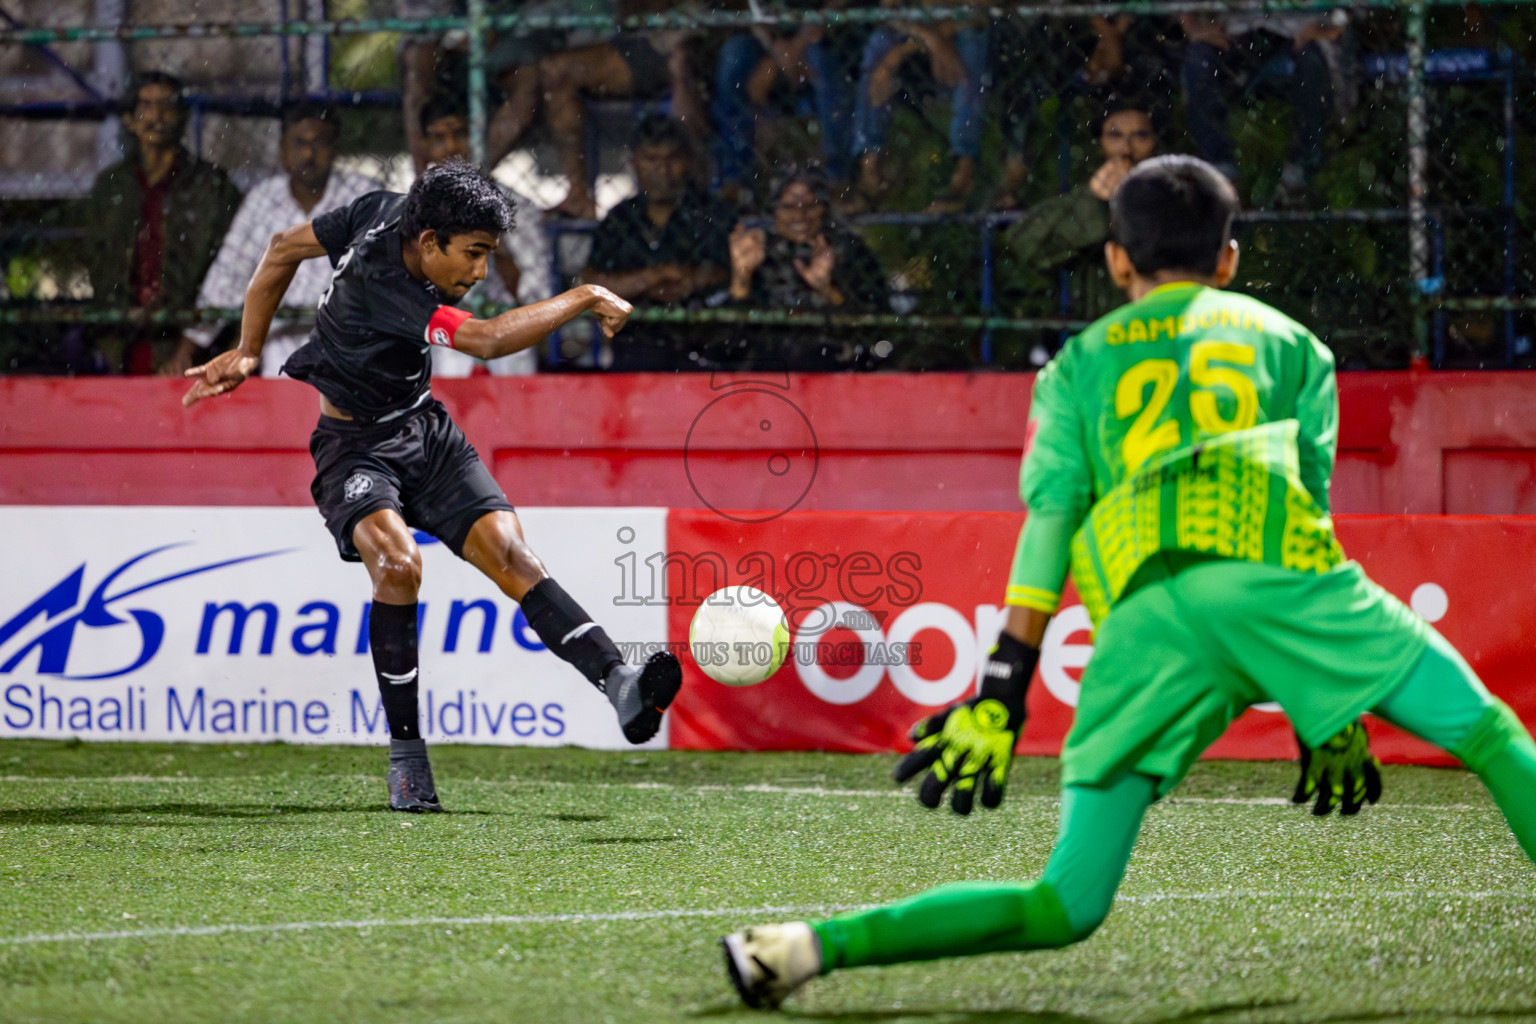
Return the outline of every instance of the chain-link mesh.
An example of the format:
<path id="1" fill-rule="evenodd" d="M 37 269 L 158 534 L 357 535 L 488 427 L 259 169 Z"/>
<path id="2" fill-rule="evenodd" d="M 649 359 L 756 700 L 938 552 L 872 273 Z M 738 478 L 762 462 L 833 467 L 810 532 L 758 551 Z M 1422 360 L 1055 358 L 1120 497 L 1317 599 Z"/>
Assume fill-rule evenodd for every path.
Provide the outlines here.
<path id="1" fill-rule="evenodd" d="M 478 308 L 534 298 L 588 279 L 620 288 L 641 308 L 627 335 L 608 345 L 577 325 L 544 354 L 547 364 L 661 370 L 776 357 L 807 369 L 1037 367 L 1074 329 L 1122 301 L 1102 265 L 1108 191 L 1131 164 L 1155 152 L 1197 153 L 1230 174 L 1244 201 L 1238 286 L 1312 326 L 1348 368 L 1406 366 L 1419 344 L 1433 361 L 1459 367 L 1532 363 L 1536 11 L 1527 3 L 1428 7 L 1422 78 L 1412 78 L 1413 24 L 1407 6 L 1230 3 L 1044 4 L 1025 9 L 811 5 L 685 7 L 452 0 L 207 0 L 191 25 L 169 0 L 59 0 L 10 4 L 10 35 L 0 35 L 0 260 L 5 270 L 3 359 L 8 369 L 87 370 L 102 333 L 141 337 L 148 328 L 79 321 L 134 320 L 135 296 L 92 280 L 90 256 L 110 240 L 82 202 L 113 164 L 136 159 L 122 113 L 134 73 L 164 70 L 186 82 L 188 159 L 207 161 L 244 193 L 282 173 L 280 112 L 305 97 L 341 110 L 335 168 L 402 191 L 433 152 L 421 111 L 461 120 L 451 156 L 485 155 L 547 240 Z M 659 114 L 681 120 L 681 171 L 636 166 L 636 127 Z M 1424 221 L 1411 218 L 1408 116 L 1417 82 L 1425 97 Z M 163 273 L 199 279 L 219 246 L 192 254 L 166 243 Z M 170 322 L 199 320 L 195 287 L 151 299 Z M 653 196 L 676 219 L 670 229 L 651 216 Z M 174 343 L 180 328 L 159 326 L 155 344 Z"/>

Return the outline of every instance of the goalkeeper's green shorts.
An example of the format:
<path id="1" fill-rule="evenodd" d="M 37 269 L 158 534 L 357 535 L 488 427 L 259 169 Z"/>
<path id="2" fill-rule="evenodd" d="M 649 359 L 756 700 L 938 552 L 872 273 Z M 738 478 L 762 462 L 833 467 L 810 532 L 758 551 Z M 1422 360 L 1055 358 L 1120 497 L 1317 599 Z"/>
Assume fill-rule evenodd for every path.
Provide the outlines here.
<path id="1" fill-rule="evenodd" d="M 1141 585 L 1112 609 L 1097 629 L 1093 655 L 1083 675 L 1075 722 L 1062 751 L 1063 784 L 1102 785 L 1132 771 L 1160 778 L 1159 797 L 1175 787 L 1201 752 L 1250 704 L 1274 700 L 1282 706 L 1305 743 L 1319 745 L 1385 697 L 1406 678 L 1425 648 L 1430 628 L 1406 606 L 1368 578 L 1357 563 L 1348 562 L 1321 576 L 1257 563 L 1221 560 L 1182 561 L 1162 554 Z"/>

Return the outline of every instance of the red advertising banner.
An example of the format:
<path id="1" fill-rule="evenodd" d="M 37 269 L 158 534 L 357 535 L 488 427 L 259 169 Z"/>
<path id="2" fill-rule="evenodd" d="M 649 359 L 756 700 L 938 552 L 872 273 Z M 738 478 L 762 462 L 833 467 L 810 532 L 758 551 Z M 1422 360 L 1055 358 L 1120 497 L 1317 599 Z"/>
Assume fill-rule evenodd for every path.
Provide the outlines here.
<path id="1" fill-rule="evenodd" d="M 667 551 L 637 564 L 636 590 L 667 595 L 669 638 L 683 641 L 697 605 L 719 586 L 750 585 L 772 594 L 785 608 L 795 646 L 784 667 L 758 686 L 735 688 L 712 681 L 687 657 L 685 687 L 670 716 L 670 746 L 681 749 L 815 749 L 872 752 L 907 750 L 906 730 L 914 720 L 974 691 L 977 674 L 1000 625 L 1002 596 L 1022 513 L 791 513 L 764 523 L 739 523 L 705 511 L 673 511 L 668 514 Z M 1536 518 L 1343 516 L 1337 526 L 1347 554 L 1451 639 L 1489 686 L 1531 724 L 1536 717 Z M 1087 615 L 1070 590 L 1045 639 L 1020 753 L 1054 756 L 1071 724 L 1079 676 L 1092 650 Z M 1295 757 L 1295 743 L 1287 719 L 1277 708 L 1255 707 L 1238 719 L 1206 756 L 1258 759 Z M 1369 718 L 1374 747 L 1385 761 L 1452 765 L 1441 751 Z"/>

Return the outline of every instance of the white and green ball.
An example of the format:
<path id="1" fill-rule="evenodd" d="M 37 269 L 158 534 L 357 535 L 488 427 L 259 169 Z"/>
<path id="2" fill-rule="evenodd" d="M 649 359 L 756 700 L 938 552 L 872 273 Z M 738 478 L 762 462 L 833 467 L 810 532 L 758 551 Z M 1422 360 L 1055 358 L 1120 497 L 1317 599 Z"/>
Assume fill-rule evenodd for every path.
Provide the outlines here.
<path id="1" fill-rule="evenodd" d="M 710 595 L 694 614 L 689 633 L 690 648 L 701 670 L 712 679 L 730 686 L 749 686 L 765 681 L 783 664 L 790 647 L 789 630 L 783 611 L 774 599 L 751 586 L 726 587 Z"/>

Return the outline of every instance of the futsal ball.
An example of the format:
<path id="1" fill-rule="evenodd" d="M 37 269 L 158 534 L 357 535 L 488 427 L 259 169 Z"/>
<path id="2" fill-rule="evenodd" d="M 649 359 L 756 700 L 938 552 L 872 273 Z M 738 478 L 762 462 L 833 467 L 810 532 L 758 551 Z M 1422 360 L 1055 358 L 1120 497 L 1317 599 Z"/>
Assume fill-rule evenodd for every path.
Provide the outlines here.
<path id="1" fill-rule="evenodd" d="M 694 614 L 689 633 L 689 645 L 695 661 L 707 676 L 723 684 L 734 686 L 750 686 L 764 681 L 776 672 L 787 656 L 790 644 L 787 623 L 781 608 L 771 597 L 751 586 L 726 587 L 709 596 Z"/>

